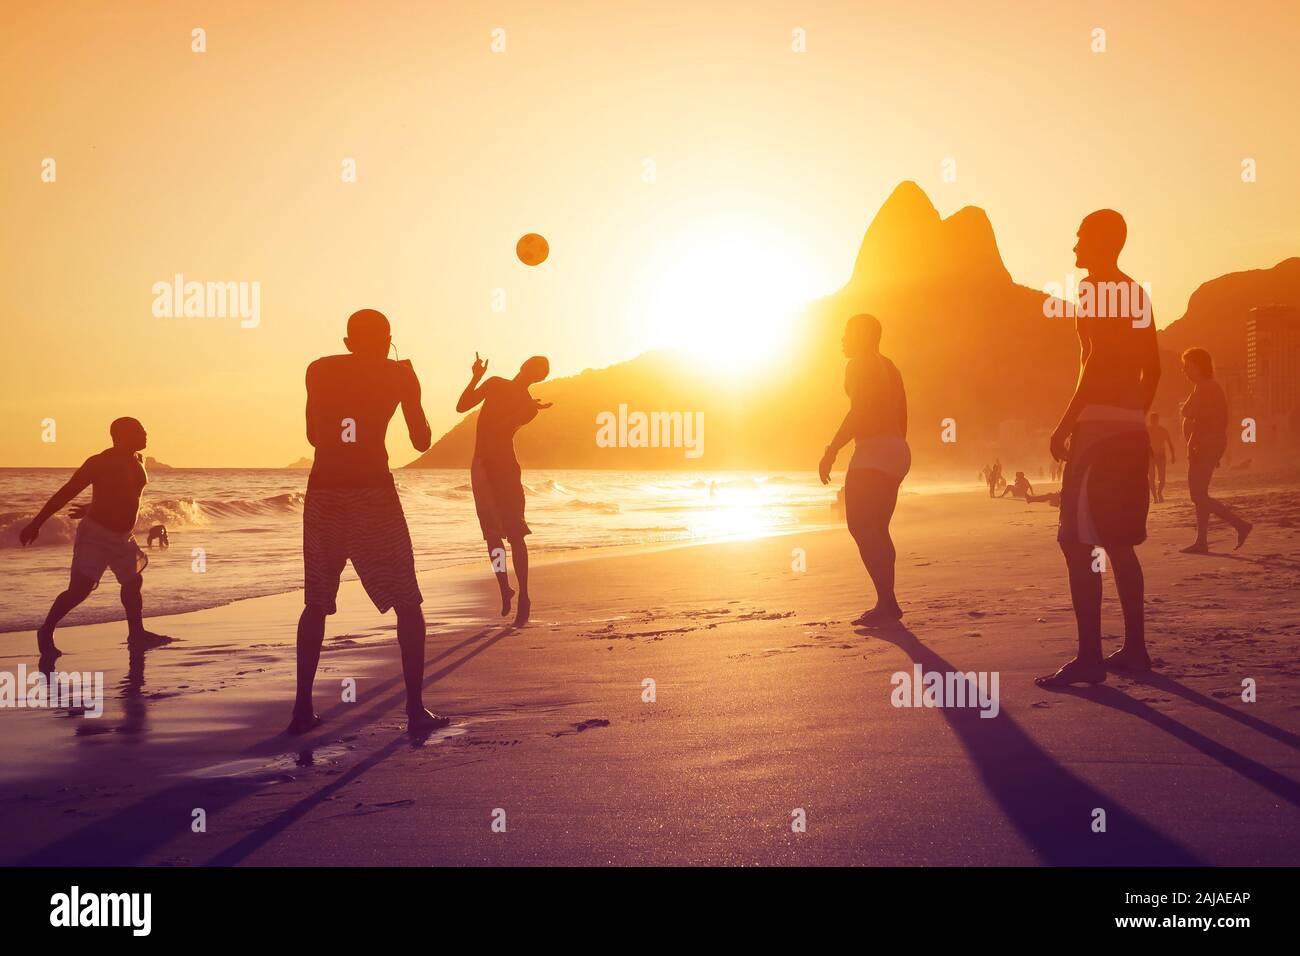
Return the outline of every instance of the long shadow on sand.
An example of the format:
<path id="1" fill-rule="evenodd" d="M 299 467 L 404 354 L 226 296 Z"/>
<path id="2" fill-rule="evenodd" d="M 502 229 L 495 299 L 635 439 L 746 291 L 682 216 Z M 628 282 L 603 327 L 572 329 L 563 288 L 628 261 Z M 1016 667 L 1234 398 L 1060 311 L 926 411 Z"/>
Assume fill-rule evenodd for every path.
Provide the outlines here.
<path id="1" fill-rule="evenodd" d="M 1300 784 L 1256 761 L 1241 754 L 1113 687 L 1101 685 L 1092 687 L 1064 689 L 1060 692 L 1096 703 L 1142 719 L 1192 747 L 1291 804 L 1300 808 Z M 1144 681 L 1154 686 L 1161 686 L 1161 682 L 1157 679 Z"/>
<path id="2" fill-rule="evenodd" d="M 1162 674 L 1151 672 L 1143 674 L 1125 674 L 1126 678 L 1138 684 L 1181 697 L 1219 715 L 1240 723 L 1257 732 L 1295 749 L 1300 749 L 1300 736 L 1292 732 L 1251 715 L 1243 713 L 1213 698 L 1200 693 Z"/>
<path id="3" fill-rule="evenodd" d="M 1045 864 L 1070 866 L 1097 865 L 1204 865 L 1191 852 L 1091 785 L 1073 774 L 1042 748 L 1004 711 L 992 719 L 981 718 L 976 708 L 937 708 L 970 756 L 978 775 L 1012 824 Z M 926 671 L 953 672 L 960 670 L 926 646 L 906 627 L 878 630 L 860 629 L 856 633 L 893 643 Z M 1106 810 L 1106 833 L 1091 832 L 1094 808 Z"/>
<path id="4" fill-rule="evenodd" d="M 220 779 L 188 780 L 158 792 L 103 819 L 87 825 L 15 861 L 12 865 L 35 866 L 98 866 L 131 865 L 176 838 L 189 833 L 193 808 L 202 808 L 209 819 L 255 793 L 265 791 L 265 784 L 252 780 Z M 355 779 L 411 742 L 402 734 L 318 791 L 310 795 L 207 862 L 233 864 L 281 832 L 343 784 Z M 405 692 L 400 689 L 360 714 L 307 742 L 281 734 L 246 749 L 243 754 L 251 756 L 309 750 L 338 738 L 340 734 L 369 722 L 405 703 Z M 515 631 L 513 627 L 503 627 L 500 633 L 482 642 L 460 658 L 428 674 L 427 667 L 480 640 L 491 631 L 483 630 L 426 661 L 426 689 Z M 400 677 L 381 682 L 372 693 L 381 693 L 401 683 Z M 351 705 L 339 705 L 326 713 L 333 714 Z"/>

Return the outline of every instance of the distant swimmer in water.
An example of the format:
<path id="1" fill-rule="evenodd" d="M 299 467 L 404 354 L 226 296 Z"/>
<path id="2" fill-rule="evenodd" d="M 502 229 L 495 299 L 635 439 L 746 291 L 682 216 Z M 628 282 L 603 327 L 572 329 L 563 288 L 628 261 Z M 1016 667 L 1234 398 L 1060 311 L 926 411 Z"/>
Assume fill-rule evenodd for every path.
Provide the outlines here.
<path id="1" fill-rule="evenodd" d="M 54 644 L 53 635 L 58 623 L 96 589 L 105 570 L 111 569 L 120 585 L 120 596 L 128 623 L 128 644 L 137 650 L 169 642 L 171 638 L 146 630 L 143 625 L 142 573 L 149 561 L 132 536 L 142 493 L 148 478 L 139 452 L 147 446 L 147 435 L 141 423 L 133 418 L 119 418 L 110 424 L 111 447 L 87 459 L 20 533 L 19 539 L 24 546 L 36 540 L 43 524 L 89 486 L 92 490 L 91 504 L 74 506 L 69 515 L 81 519 L 74 540 L 69 587 L 56 598 L 37 635 L 42 667 L 50 665 L 62 653 Z"/>
<path id="2" fill-rule="evenodd" d="M 169 539 L 167 529 L 162 524 L 152 526 L 148 531 L 147 536 L 147 546 L 152 548 L 156 540 L 160 548 L 165 549 L 169 548 Z"/>
<path id="3" fill-rule="evenodd" d="M 1193 386 L 1193 391 L 1181 406 L 1184 436 L 1187 441 L 1189 491 L 1196 510 L 1197 536 L 1193 544 L 1183 549 L 1183 553 L 1200 554 L 1208 553 L 1208 528 L 1210 515 L 1215 515 L 1233 527 L 1237 536 L 1236 548 L 1241 548 L 1254 526 L 1208 493 L 1211 479 L 1227 448 L 1227 429 L 1228 409 L 1225 393 L 1213 376 L 1213 362 L 1210 353 L 1201 348 L 1190 348 L 1182 354 L 1183 371 Z"/>
<path id="4" fill-rule="evenodd" d="M 904 385 L 897 367 L 880 352 L 881 326 L 875 317 L 863 313 L 849 319 L 841 342 L 847 360 L 844 385 L 851 407 L 828 445 L 817 469 L 822 483 L 828 485 L 838 452 L 851 440 L 856 445 L 845 475 L 844 498 L 846 521 L 876 592 L 876 604 L 852 622 L 857 625 L 876 626 L 894 623 L 904 616 L 895 593 L 896 550 L 889 529 L 901 482 L 910 469 L 911 455 L 906 439 L 907 407 Z"/>
<path id="5" fill-rule="evenodd" d="M 457 412 L 465 413 L 482 403 L 483 408 L 478 418 L 474 453 L 471 465 L 471 484 L 478 518 L 501 594 L 502 617 L 509 614 L 514 593 L 509 584 L 504 543 L 508 541 L 519 588 L 514 626 L 523 626 L 529 621 L 531 602 L 528 586 L 528 553 L 525 537 L 532 532 L 525 521 L 525 500 L 520 468 L 512 441 L 517 430 L 534 419 L 540 409 L 550 408 L 552 404 L 533 399 L 528 387 L 545 380 L 549 373 L 549 362 L 545 357 L 535 356 L 526 360 L 513 378 L 491 377 L 482 382 L 488 363 L 476 355 L 469 382 L 458 401 Z"/>

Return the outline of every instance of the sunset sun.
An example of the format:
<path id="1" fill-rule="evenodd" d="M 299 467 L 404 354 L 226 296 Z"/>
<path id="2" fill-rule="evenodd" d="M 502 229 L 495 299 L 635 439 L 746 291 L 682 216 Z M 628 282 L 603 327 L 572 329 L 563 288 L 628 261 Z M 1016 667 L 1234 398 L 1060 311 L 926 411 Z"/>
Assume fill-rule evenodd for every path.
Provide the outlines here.
<path id="1" fill-rule="evenodd" d="M 703 228 L 684 233 L 673 246 L 651 294 L 647 318 L 666 345 L 682 348 L 720 368 L 744 370 L 771 360 L 790 338 L 804 305 L 831 285 L 804 247 L 752 229 Z"/>

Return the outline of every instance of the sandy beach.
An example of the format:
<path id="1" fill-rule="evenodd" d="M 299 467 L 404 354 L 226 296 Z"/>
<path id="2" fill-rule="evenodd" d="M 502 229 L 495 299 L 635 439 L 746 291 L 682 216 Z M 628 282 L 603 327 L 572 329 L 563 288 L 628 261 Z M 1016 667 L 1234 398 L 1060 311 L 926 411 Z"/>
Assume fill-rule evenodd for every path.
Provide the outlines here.
<path id="1" fill-rule="evenodd" d="M 1297 662 L 1300 498 L 1282 482 L 1223 478 L 1224 496 L 1258 522 L 1247 548 L 1231 553 L 1226 529 L 1212 532 L 1212 556 L 1180 555 L 1191 536 L 1191 507 L 1180 484 L 1152 512 L 1144 559 L 1154 674 L 1056 694 L 1031 683 L 1073 654 L 1074 632 L 1052 508 L 971 493 L 903 496 L 894 524 L 906 628 L 868 632 L 849 623 L 868 602 L 869 586 L 849 536 L 842 529 L 638 552 L 602 551 L 541 561 L 535 569 L 533 623 L 516 631 L 496 619 L 494 582 L 478 567 L 422 575 L 429 629 L 426 701 L 453 724 L 423 743 L 406 738 L 392 616 L 378 617 L 355 582 L 345 586 L 329 630 L 315 697 L 325 724 L 306 739 L 282 736 L 291 703 L 298 592 L 150 620 L 177 641 L 129 661 L 120 622 L 61 629 L 62 668 L 105 671 L 106 713 L 97 719 L 39 710 L 0 710 L 0 855 L 6 864 L 306 865 L 565 864 L 1293 864 L 1300 853 L 1300 666 Z M 976 708 L 894 707 L 891 675 L 922 670 L 998 673 L 998 715 L 986 720 Z M 0 670 L 35 665 L 32 634 L 0 636 Z M 1119 606 L 1107 581 L 1104 616 L 1109 649 L 1120 632 Z M 356 703 L 340 700 L 343 679 L 357 680 Z M 1258 701 L 1242 702 L 1242 680 L 1255 681 Z M 1106 832 L 1094 832 L 1095 810 L 1105 810 Z M 791 830 L 802 810 L 807 832 Z"/>

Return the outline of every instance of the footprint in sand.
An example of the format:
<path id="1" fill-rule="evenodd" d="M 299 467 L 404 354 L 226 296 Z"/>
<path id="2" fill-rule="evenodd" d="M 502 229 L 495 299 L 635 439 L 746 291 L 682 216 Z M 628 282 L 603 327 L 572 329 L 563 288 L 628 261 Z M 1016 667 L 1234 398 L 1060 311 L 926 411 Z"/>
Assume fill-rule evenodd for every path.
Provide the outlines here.
<path id="1" fill-rule="evenodd" d="M 610 726 L 610 720 L 601 718 L 589 719 L 571 725 L 571 729 L 550 733 L 550 737 L 559 737 L 567 735 L 578 734 L 590 729 Z"/>

